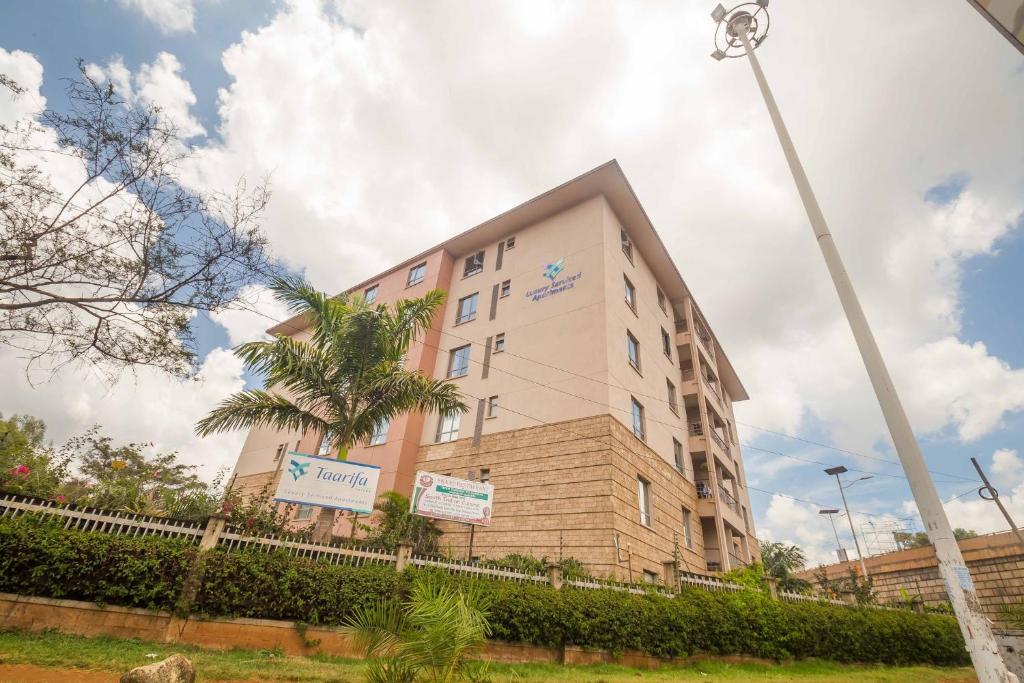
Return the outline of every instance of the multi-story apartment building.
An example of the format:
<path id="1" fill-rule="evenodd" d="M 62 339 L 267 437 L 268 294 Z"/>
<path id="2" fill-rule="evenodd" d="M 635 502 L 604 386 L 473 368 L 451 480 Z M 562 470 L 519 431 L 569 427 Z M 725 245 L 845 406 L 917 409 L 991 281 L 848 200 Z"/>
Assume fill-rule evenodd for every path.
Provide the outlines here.
<path id="1" fill-rule="evenodd" d="M 725 570 L 751 562 L 757 547 L 731 403 L 749 397 L 616 161 L 611 161 L 349 289 L 382 303 L 418 296 L 435 287 L 448 291 L 446 306 L 428 335 L 411 350 L 406 366 L 456 382 L 472 410 L 458 419 L 412 413 L 382 427 L 370 443 L 349 449 L 348 459 L 382 467 L 380 491 L 393 489 L 408 495 L 417 469 L 489 481 L 496 487 L 492 525 L 473 530 L 472 555 L 493 558 L 515 552 L 550 558 L 575 557 L 600 575 L 655 579 L 678 557 L 681 569 L 698 572 Z M 254 429 L 248 436 L 236 467 L 232 486 L 247 492 L 275 486 L 285 451 L 319 452 L 321 436 Z M 444 522 L 444 544 L 456 555 L 469 551 L 468 526 Z M 301 334 L 301 319 L 295 318 L 270 329 L 271 333 Z M 297 525 L 316 517 L 315 511 L 302 507 L 294 512 Z M 347 533 L 349 522 L 342 518 L 335 532 Z"/>

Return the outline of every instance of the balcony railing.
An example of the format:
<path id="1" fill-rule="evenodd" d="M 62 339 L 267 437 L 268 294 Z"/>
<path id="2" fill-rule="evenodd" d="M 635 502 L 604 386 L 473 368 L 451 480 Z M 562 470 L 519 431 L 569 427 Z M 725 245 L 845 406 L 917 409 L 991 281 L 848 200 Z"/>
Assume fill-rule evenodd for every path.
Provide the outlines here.
<path id="1" fill-rule="evenodd" d="M 704 500 L 713 500 L 714 498 L 713 490 L 710 484 L 707 480 L 697 480 L 695 483 L 696 490 L 698 498 Z"/>
<path id="2" fill-rule="evenodd" d="M 712 439 L 724 452 L 729 453 L 729 449 L 726 443 L 722 437 L 713 429 L 709 431 Z"/>
<path id="3" fill-rule="evenodd" d="M 721 483 L 718 486 L 721 498 L 725 503 L 729 507 L 734 511 L 738 511 L 738 505 L 736 500 L 732 493 Z"/>
<path id="4" fill-rule="evenodd" d="M 743 559 L 733 553 L 729 552 L 730 562 L 730 567 L 735 568 L 748 565 Z"/>
<path id="5" fill-rule="evenodd" d="M 683 381 L 691 381 L 695 379 L 695 370 L 691 367 L 689 368 L 681 368 L 681 373 Z"/>
<path id="6" fill-rule="evenodd" d="M 693 421 L 688 424 L 688 428 L 690 436 L 703 436 L 704 432 L 702 423 L 699 421 Z"/>
<path id="7" fill-rule="evenodd" d="M 714 395 L 720 399 L 722 399 L 722 395 L 718 386 L 718 385 L 706 376 L 701 377 L 708 388 Z"/>

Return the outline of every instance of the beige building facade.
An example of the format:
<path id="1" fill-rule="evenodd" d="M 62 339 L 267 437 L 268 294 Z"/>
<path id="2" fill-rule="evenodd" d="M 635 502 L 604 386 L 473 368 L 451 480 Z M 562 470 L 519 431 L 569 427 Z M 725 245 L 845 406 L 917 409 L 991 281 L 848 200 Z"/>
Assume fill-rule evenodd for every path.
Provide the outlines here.
<path id="1" fill-rule="evenodd" d="M 617 163 L 612 161 L 412 258 L 350 289 L 387 304 L 437 287 L 448 292 L 446 305 L 428 336 L 410 352 L 409 366 L 457 384 L 471 410 L 459 419 L 445 420 L 436 415 L 410 415 L 394 421 L 375 442 L 350 449 L 348 459 L 382 467 L 380 491 L 394 489 L 408 496 L 416 469 L 488 481 L 496 486 L 492 526 L 474 529 L 472 556 L 495 558 L 511 553 L 579 559 L 600 575 L 655 581 L 676 560 L 682 570 L 700 573 L 726 570 L 755 560 L 757 545 L 731 404 L 748 396 Z M 257 429 L 249 433 L 235 470 L 232 486 L 247 493 L 275 487 L 284 452 L 318 453 L 320 434 L 289 434 Z M 444 522 L 444 544 L 454 555 L 468 555 L 470 540 L 466 526 Z M 270 329 L 273 333 L 302 335 L 301 321 L 293 319 Z M 316 517 L 314 510 L 298 509 L 296 525 Z M 348 521 L 340 520 L 336 532 L 347 533 Z"/>

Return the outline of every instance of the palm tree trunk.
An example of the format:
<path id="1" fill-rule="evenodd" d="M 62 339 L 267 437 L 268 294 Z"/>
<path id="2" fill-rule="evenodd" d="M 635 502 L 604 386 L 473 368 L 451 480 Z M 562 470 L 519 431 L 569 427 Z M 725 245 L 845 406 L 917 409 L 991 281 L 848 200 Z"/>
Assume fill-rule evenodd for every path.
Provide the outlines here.
<path id="1" fill-rule="evenodd" d="M 328 543 L 332 540 L 335 521 L 337 511 L 332 508 L 321 508 L 313 531 L 312 538 L 313 542 Z"/>

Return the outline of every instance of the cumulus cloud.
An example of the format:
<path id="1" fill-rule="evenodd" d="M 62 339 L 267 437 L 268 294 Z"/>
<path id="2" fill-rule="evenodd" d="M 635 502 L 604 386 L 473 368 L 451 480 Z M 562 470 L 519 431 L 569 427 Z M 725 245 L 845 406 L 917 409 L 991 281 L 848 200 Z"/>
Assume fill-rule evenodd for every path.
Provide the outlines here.
<path id="1" fill-rule="evenodd" d="M 240 299 L 247 308 L 229 309 L 211 314 L 211 318 L 226 331 L 232 346 L 246 342 L 269 338 L 265 331 L 277 323 L 288 319 L 291 315 L 284 304 L 275 299 L 269 289 L 261 285 L 250 285 L 240 290 Z"/>
<path id="2" fill-rule="evenodd" d="M 137 101 L 160 108 L 163 118 L 174 124 L 183 138 L 187 139 L 206 134 L 205 129 L 190 111 L 197 100 L 189 82 L 182 76 L 182 65 L 175 55 L 160 51 L 152 63 L 144 64 L 133 74 L 125 66 L 121 57 L 114 57 L 104 66 L 88 64 L 85 71 L 92 78 L 99 81 L 109 81 L 124 100 L 130 103 Z"/>
<path id="3" fill-rule="evenodd" d="M 994 452 L 987 469 L 991 484 L 998 490 L 1000 500 L 1019 527 L 1024 519 L 1024 460 L 1016 450 L 1001 449 Z M 975 495 L 970 495 L 944 502 L 944 507 L 953 527 L 962 527 L 982 533 L 989 533 L 1008 530 L 1009 526 L 1006 520 L 993 502 L 981 499 Z M 983 468 L 985 464 L 982 458 Z"/>
<path id="4" fill-rule="evenodd" d="M 144 17 L 158 27 L 163 34 L 170 34 L 188 32 L 194 32 L 195 9 L 193 0 L 117 0 L 121 6 L 141 13 Z"/>

